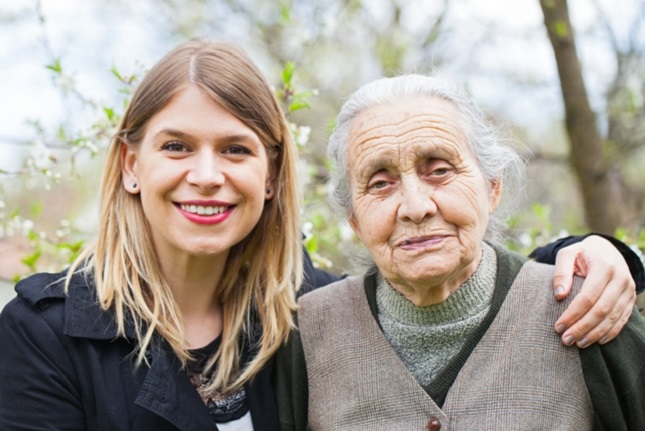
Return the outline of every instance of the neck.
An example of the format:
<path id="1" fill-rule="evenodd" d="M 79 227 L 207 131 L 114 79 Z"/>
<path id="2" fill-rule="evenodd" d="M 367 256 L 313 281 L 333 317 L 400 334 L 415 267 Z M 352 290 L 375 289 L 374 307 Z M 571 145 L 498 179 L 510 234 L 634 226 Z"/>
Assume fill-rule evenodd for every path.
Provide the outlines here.
<path id="1" fill-rule="evenodd" d="M 160 260 L 163 273 L 183 318 L 188 348 L 196 348 L 204 346 L 220 335 L 222 327 L 222 308 L 219 293 L 220 282 L 223 275 L 227 256 L 205 257 L 188 256 L 183 259 L 175 259 L 171 262 Z"/>
<path id="2" fill-rule="evenodd" d="M 442 275 L 429 279 L 424 279 L 418 282 L 416 280 L 412 282 L 405 280 L 386 280 L 393 288 L 411 302 L 418 307 L 424 307 L 442 303 L 472 276 L 476 271 L 482 256 L 481 247 L 476 254 L 476 258 L 462 267 L 449 274 Z"/>

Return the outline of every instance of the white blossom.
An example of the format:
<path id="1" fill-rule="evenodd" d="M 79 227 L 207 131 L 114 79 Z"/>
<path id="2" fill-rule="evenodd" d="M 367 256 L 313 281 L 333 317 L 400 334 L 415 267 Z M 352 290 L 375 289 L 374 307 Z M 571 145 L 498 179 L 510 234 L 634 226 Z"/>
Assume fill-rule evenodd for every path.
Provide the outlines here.
<path id="1" fill-rule="evenodd" d="M 296 143 L 301 146 L 305 146 L 309 141 L 309 139 L 311 131 L 311 127 L 307 126 L 299 126 L 298 129 L 296 136 Z"/>
<path id="2" fill-rule="evenodd" d="M 20 223 L 23 236 L 27 236 L 33 230 L 34 224 L 32 220 L 26 219 Z"/>
<path id="3" fill-rule="evenodd" d="M 47 170 L 52 164 L 52 153 L 51 149 L 46 146 L 42 141 L 38 140 L 33 143 L 30 149 L 30 157 L 27 161 L 27 165 L 30 167 L 34 167 L 38 169 Z"/>
<path id="4" fill-rule="evenodd" d="M 347 223 L 343 223 L 339 228 L 340 234 L 341 239 L 346 242 L 351 241 L 354 237 L 354 232 L 352 228 Z"/>
<path id="5" fill-rule="evenodd" d="M 311 238 L 313 229 L 313 223 L 312 223 L 308 221 L 303 224 L 302 230 L 305 237 L 307 239 Z"/>
<path id="6" fill-rule="evenodd" d="M 532 246 L 533 244 L 533 240 L 529 234 L 525 232 L 519 235 L 518 241 L 523 247 L 527 248 Z"/>

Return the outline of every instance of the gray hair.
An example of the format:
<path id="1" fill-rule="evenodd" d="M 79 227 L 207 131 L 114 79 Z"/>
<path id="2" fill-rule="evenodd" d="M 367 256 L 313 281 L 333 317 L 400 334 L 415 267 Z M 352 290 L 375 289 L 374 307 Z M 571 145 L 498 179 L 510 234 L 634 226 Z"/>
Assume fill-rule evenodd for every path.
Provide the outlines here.
<path id="1" fill-rule="evenodd" d="M 349 96 L 343 105 L 337 119 L 336 127 L 330 137 L 328 147 L 328 156 L 332 166 L 330 202 L 339 215 L 347 220 L 353 213 L 348 161 L 349 131 L 353 120 L 361 113 L 378 105 L 396 102 L 409 97 L 422 96 L 437 97 L 452 103 L 460 114 L 459 120 L 482 173 L 488 181 L 501 180 L 506 190 L 518 187 L 523 183 L 524 173 L 524 161 L 517 152 L 503 141 L 499 128 L 493 125 L 465 92 L 453 86 L 440 78 L 415 74 L 409 74 L 396 77 L 378 79 L 363 86 Z M 498 210 L 489 221 L 486 238 L 493 241 L 500 239 L 505 221 L 499 216 L 502 211 Z"/>

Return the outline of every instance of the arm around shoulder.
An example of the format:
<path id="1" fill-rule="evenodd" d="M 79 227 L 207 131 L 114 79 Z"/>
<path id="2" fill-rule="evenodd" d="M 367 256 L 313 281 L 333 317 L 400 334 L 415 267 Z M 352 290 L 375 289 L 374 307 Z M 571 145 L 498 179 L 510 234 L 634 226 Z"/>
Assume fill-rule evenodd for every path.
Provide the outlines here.
<path id="1" fill-rule="evenodd" d="M 7 304 L 0 315 L 0 345 L 2 349 L 0 356 L 0 430 L 39 429 L 85 429 L 85 423 L 82 405 L 78 391 L 77 376 L 62 339 L 63 301 L 57 301 L 53 304 L 45 303 L 32 305 L 23 299 L 17 298 Z"/>

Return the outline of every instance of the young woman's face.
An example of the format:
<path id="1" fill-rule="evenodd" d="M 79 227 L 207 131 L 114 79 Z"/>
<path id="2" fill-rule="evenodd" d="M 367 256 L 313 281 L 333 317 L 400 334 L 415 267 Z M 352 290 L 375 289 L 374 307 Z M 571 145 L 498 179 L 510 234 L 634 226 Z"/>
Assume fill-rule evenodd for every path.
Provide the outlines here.
<path id="1" fill-rule="evenodd" d="M 188 255 L 226 259 L 229 250 L 248 235 L 260 218 L 266 200 L 272 197 L 274 190 L 270 175 L 269 162 L 266 149 L 255 132 L 218 104 L 212 101 L 195 86 L 188 86 L 171 99 L 170 103 L 151 118 L 146 127 L 144 138 L 138 146 L 124 146 L 122 153 L 124 187 L 131 193 L 140 193 L 144 213 L 150 225 L 155 248 L 160 259 L 168 263 L 179 262 Z"/>

